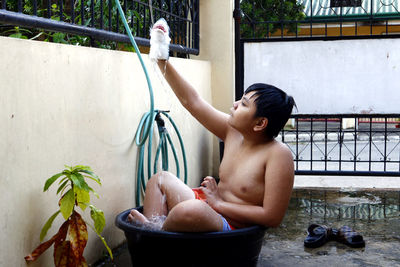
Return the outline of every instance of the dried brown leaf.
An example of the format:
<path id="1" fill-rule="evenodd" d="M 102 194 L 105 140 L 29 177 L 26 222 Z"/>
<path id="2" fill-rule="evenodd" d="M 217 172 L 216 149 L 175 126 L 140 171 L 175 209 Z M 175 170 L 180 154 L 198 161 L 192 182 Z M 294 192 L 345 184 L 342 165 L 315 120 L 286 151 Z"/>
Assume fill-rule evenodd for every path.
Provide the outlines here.
<path id="1" fill-rule="evenodd" d="M 68 228 L 68 221 L 67 221 L 63 223 L 58 232 L 49 240 L 40 244 L 31 254 L 25 257 L 25 260 L 28 262 L 34 261 L 45 251 L 54 243 L 58 243 L 56 242 L 61 238 L 64 240 L 66 236 Z"/>
<path id="2" fill-rule="evenodd" d="M 71 242 L 71 248 L 75 257 L 76 261 L 80 261 L 81 258 L 83 258 L 83 252 L 87 243 L 88 238 L 88 234 L 86 225 L 82 218 L 78 213 L 74 211 L 70 219 L 70 223 L 69 238 Z"/>

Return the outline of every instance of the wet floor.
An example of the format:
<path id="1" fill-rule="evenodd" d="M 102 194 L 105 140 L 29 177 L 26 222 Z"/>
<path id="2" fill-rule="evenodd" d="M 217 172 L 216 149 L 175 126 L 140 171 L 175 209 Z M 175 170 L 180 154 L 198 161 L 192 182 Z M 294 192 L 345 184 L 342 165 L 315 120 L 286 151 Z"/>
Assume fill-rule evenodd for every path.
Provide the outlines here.
<path id="1" fill-rule="evenodd" d="M 281 226 L 275 229 L 269 229 L 265 237 L 265 242 L 261 251 L 258 266 L 393 266 L 400 266 L 400 192 L 391 191 L 383 192 L 374 191 L 364 192 L 343 192 L 320 190 L 296 190 L 293 194 L 286 216 Z M 306 229 L 312 223 L 323 224 L 335 228 L 339 228 L 344 225 L 348 225 L 363 235 L 366 244 L 365 248 L 357 249 L 349 247 L 343 244 L 331 241 L 319 248 L 311 249 L 304 247 L 303 241 L 307 234 Z"/>
<path id="2" fill-rule="evenodd" d="M 362 191 L 342 192 L 326 190 L 312 190 L 302 189 L 294 191 L 290 203 L 287 213 L 281 226 L 267 231 L 257 267 L 272 266 L 383 266 L 400 266 L 400 191 Z M 322 224 L 335 228 L 339 228 L 344 225 L 350 226 L 363 236 L 366 243 L 365 248 L 355 249 L 334 241 L 330 241 L 321 247 L 313 249 L 305 248 L 303 244 L 307 228 L 312 223 Z M 104 263 L 92 266 L 119 267 L 131 266 L 129 254 L 126 248 L 122 247 L 118 252 L 114 263 Z"/>

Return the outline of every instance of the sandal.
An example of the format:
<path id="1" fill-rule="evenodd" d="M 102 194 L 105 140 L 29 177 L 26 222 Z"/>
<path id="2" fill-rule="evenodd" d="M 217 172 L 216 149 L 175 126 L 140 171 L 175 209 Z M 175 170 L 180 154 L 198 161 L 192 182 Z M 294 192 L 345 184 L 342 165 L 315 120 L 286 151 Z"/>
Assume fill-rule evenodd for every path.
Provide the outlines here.
<path id="1" fill-rule="evenodd" d="M 308 234 L 304 241 L 304 246 L 310 248 L 315 248 L 319 247 L 323 245 L 327 242 L 331 240 L 332 240 L 333 235 L 332 233 L 332 229 L 326 226 L 322 225 L 315 224 L 311 224 L 308 228 L 307 230 L 307 234 Z"/>
<path id="2" fill-rule="evenodd" d="M 333 233 L 334 237 L 334 240 L 354 248 L 358 248 L 365 247 L 365 242 L 362 237 L 359 233 L 354 231 L 351 227 L 347 226 L 343 226 Z"/>

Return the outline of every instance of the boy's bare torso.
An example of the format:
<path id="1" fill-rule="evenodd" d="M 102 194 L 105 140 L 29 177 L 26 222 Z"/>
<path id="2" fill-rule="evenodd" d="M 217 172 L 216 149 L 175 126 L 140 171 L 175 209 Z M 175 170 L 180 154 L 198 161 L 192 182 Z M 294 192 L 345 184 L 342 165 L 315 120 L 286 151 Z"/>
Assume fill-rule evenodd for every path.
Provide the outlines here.
<path id="1" fill-rule="evenodd" d="M 264 196 L 265 191 L 266 167 L 268 163 L 268 158 L 273 152 L 278 150 L 282 151 L 288 149 L 280 143 L 274 140 L 249 148 L 243 147 L 243 137 L 236 130 L 231 129 L 224 143 L 224 156 L 219 169 L 219 175 L 220 181 L 218 185 L 218 190 L 219 194 L 224 201 L 238 204 L 263 206 Z M 231 221 L 231 224 L 243 227 L 244 225 Z"/>

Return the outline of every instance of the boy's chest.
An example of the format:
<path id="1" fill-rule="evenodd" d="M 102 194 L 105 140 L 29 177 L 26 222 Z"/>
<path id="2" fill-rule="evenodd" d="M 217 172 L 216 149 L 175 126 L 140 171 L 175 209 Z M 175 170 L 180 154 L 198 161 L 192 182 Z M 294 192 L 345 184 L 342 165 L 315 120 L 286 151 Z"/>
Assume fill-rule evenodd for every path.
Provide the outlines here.
<path id="1" fill-rule="evenodd" d="M 251 198 L 251 202 L 258 202 L 263 199 L 264 191 L 265 167 L 265 160 L 260 153 L 255 152 L 250 154 L 244 153 L 234 153 L 228 150 L 229 151 L 225 151 L 223 160 L 220 165 L 219 176 L 221 181 L 225 188 L 230 191 L 236 196 L 241 199 L 246 199 Z"/>

